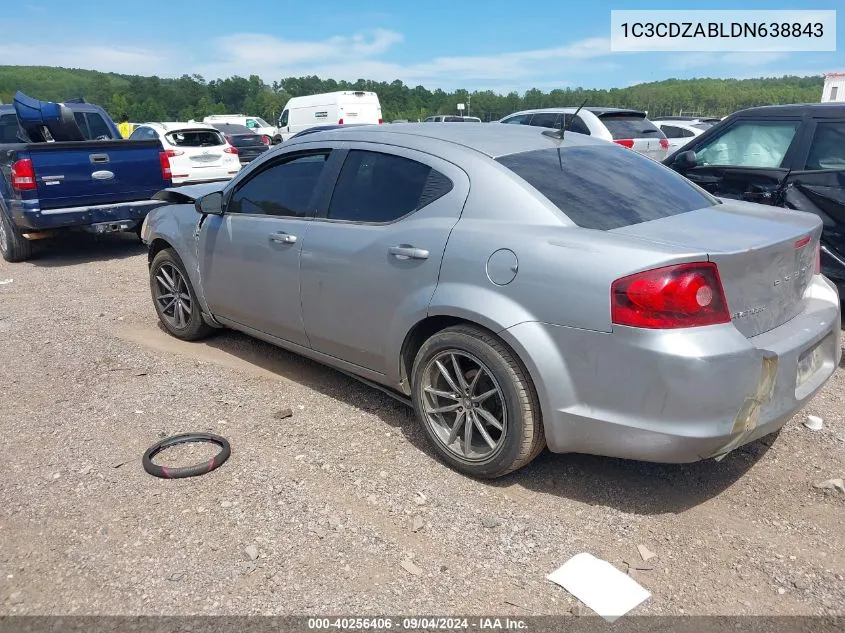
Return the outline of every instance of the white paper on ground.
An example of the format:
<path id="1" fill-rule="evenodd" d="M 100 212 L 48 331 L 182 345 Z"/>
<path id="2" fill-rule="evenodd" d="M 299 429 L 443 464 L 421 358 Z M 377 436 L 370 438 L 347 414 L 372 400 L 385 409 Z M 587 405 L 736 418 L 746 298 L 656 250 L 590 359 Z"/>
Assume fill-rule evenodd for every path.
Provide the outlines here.
<path id="1" fill-rule="evenodd" d="M 651 594 L 628 575 L 624 574 L 611 564 L 595 557 L 588 553 L 581 553 L 574 556 L 559 568 L 546 577 L 547 579 L 561 586 L 607 621 L 612 622 L 649 598 Z"/>

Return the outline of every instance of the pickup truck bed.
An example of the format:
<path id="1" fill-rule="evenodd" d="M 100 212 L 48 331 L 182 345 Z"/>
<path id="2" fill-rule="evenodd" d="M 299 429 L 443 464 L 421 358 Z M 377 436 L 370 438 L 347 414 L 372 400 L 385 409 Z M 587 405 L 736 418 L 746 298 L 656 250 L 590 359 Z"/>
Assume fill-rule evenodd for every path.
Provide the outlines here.
<path id="1" fill-rule="evenodd" d="M 29 240 L 71 229 L 92 231 L 97 233 L 137 230 L 148 212 L 163 203 L 152 198 L 155 193 L 172 185 L 168 159 L 158 140 L 131 141 L 107 138 L 103 140 L 41 142 L 0 142 L 0 251 L 7 261 L 21 261 L 31 256 L 31 245 Z M 0 106 L 0 139 L 8 141 L 25 137 L 18 126 L 18 120 L 9 106 Z M 113 123 L 106 118 L 100 128 L 110 136 Z M 88 119 L 76 119 L 91 122 L 95 113 L 86 109 L 81 112 Z M 93 108 L 97 106 L 72 104 L 78 108 Z"/>

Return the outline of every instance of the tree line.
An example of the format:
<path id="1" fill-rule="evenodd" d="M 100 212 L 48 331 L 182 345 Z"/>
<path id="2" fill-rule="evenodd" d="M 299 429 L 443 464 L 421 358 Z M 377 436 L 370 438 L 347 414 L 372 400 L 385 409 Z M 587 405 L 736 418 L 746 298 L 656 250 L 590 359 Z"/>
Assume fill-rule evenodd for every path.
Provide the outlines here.
<path id="1" fill-rule="evenodd" d="M 456 105 L 463 102 L 470 110 L 463 113 L 494 120 L 521 109 L 562 106 L 593 105 L 634 108 L 648 111 L 649 116 L 688 114 L 723 116 L 742 108 L 768 104 L 820 102 L 823 80 L 821 76 L 744 79 L 674 79 L 609 89 L 560 88 L 545 92 L 533 88 L 523 93 L 498 94 L 492 91 L 430 90 L 422 86 L 410 87 L 401 81 L 383 82 L 362 79 L 352 82 L 310 76 L 285 78 L 268 84 L 256 75 L 209 80 L 197 75 L 184 75 L 178 78 L 129 75 L 53 67 L 0 66 L 0 101 L 8 103 L 17 89 L 42 100 L 61 101 L 79 96 L 105 107 L 115 119 L 125 112 L 133 122 L 200 119 L 210 114 L 241 113 L 260 116 L 274 124 L 290 97 L 345 90 L 375 91 L 379 96 L 385 121 L 404 119 L 413 121 L 437 114 L 457 114 Z"/>

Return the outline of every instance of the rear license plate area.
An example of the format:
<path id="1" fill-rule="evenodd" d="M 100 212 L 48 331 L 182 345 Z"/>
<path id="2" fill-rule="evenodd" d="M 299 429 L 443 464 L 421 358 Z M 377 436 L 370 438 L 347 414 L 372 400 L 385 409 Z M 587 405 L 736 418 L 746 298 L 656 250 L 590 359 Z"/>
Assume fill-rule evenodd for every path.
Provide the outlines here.
<path id="1" fill-rule="evenodd" d="M 799 357 L 798 364 L 796 386 L 801 386 L 816 374 L 822 367 L 824 363 L 824 345 L 827 341 L 827 338 L 804 351 Z"/>

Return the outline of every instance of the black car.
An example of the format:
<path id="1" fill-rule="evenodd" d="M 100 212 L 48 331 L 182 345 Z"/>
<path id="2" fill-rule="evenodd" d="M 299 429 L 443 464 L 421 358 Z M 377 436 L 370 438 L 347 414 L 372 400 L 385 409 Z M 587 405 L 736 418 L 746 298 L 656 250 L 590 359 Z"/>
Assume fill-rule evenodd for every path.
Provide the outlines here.
<path id="1" fill-rule="evenodd" d="M 270 148 L 271 140 L 268 136 L 257 134 L 245 126 L 231 123 L 213 123 L 212 125 L 223 134 L 227 142 L 238 150 L 238 152 L 241 164 L 246 164 L 258 157 Z"/>
<path id="2" fill-rule="evenodd" d="M 821 262 L 822 273 L 837 285 L 841 296 L 845 297 L 845 103 L 819 103 L 756 107 L 734 113 L 667 157 L 663 162 L 706 190 L 720 197 L 738 199 L 814 213 L 822 219 Z"/>

